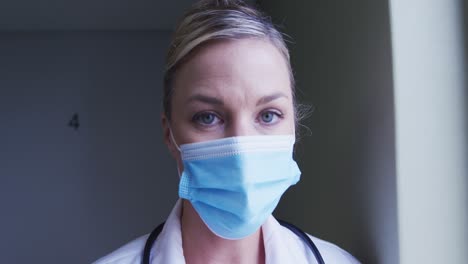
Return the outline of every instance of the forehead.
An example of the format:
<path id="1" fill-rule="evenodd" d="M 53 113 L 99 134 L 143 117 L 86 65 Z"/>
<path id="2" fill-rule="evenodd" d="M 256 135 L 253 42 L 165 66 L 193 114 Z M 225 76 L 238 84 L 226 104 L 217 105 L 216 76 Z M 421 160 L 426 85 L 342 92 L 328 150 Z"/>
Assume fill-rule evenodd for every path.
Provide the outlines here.
<path id="1" fill-rule="evenodd" d="M 175 99 L 197 93 L 203 92 L 226 97 L 235 96 L 262 96 L 269 93 L 280 92 L 284 93 L 291 97 L 291 91 L 288 66 L 283 56 L 280 52 L 270 41 L 256 38 L 245 38 L 247 39 L 229 40 L 222 40 L 212 41 L 195 49 L 181 66 L 175 75 L 173 86 Z"/>

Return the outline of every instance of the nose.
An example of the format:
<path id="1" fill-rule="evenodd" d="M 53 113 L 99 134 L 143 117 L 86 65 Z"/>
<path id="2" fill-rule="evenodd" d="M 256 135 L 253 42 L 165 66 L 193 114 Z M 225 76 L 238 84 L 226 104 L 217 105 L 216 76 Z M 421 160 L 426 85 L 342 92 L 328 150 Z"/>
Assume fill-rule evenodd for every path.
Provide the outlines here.
<path id="1" fill-rule="evenodd" d="M 251 120 L 248 115 L 239 115 L 234 118 L 231 121 L 225 132 L 225 137 L 246 136 L 258 135 L 259 133 L 256 128 L 255 125 L 255 120 Z"/>

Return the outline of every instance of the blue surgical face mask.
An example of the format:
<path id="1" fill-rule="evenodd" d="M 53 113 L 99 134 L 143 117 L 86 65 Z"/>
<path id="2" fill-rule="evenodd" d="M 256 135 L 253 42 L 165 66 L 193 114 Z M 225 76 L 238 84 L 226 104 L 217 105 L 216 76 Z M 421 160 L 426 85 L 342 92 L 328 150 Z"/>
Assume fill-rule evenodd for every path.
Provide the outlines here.
<path id="1" fill-rule="evenodd" d="M 190 201 L 192 205 L 208 228 L 217 236 L 227 239 L 240 239 L 255 233 L 271 214 L 277 205 L 283 193 L 292 185 L 298 182 L 300 177 L 300 171 L 293 157 L 294 136 L 290 135 L 282 136 L 251 136 L 233 137 L 209 141 L 181 145 L 179 149 L 184 166 L 179 185 L 179 196 Z"/>

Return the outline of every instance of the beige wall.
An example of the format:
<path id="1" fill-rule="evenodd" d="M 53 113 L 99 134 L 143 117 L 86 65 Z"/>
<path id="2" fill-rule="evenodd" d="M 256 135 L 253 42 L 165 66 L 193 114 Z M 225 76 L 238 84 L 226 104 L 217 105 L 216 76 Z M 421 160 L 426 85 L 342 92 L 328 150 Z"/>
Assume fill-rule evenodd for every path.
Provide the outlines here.
<path id="1" fill-rule="evenodd" d="M 397 162 L 400 251 L 401 253 L 400 264 L 423 263 L 468 263 L 468 169 L 467 132 L 466 128 L 468 116 L 466 112 L 467 102 L 466 70 L 464 56 L 461 1 L 455 0 L 391 0 L 391 12 L 395 85 Z"/>

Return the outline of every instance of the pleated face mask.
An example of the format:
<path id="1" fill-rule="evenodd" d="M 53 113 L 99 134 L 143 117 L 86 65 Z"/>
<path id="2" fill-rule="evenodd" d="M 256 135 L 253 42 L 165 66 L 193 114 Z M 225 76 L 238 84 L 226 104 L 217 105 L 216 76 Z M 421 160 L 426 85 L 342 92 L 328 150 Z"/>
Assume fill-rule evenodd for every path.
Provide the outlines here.
<path id="1" fill-rule="evenodd" d="M 240 239 L 248 236 L 256 232 L 272 213 L 284 192 L 299 181 L 300 171 L 293 157 L 293 148 L 296 138 L 292 135 L 252 136 L 233 137 L 209 141 L 181 145 L 179 149 L 184 166 L 179 185 L 179 197 L 190 201 L 192 205 L 208 228 L 217 236 L 227 239 Z"/>

